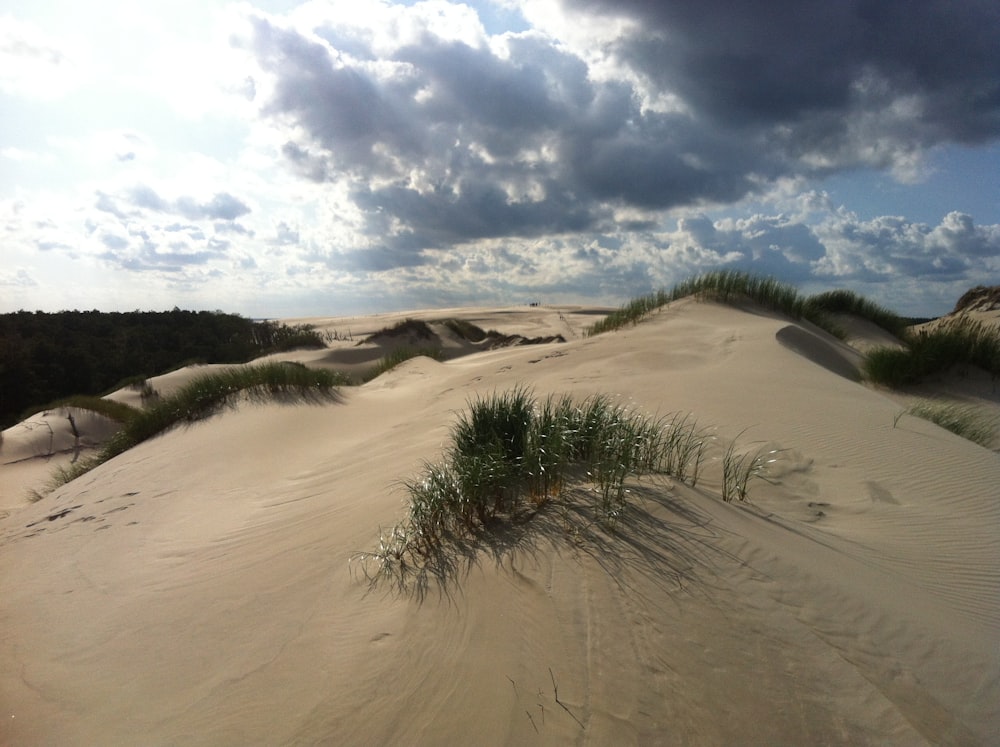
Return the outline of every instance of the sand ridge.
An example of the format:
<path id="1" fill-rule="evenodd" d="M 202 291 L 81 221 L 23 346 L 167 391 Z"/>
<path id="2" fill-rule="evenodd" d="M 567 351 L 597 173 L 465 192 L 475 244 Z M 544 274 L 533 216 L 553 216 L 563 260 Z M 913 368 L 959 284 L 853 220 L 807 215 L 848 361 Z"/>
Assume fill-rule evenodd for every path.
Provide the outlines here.
<path id="1" fill-rule="evenodd" d="M 581 332 L 598 315 L 567 308 L 448 310 L 482 326 L 533 336 L 562 333 L 568 342 L 479 352 L 443 362 L 417 358 L 361 387 L 345 389 L 343 402 L 319 405 L 250 404 L 149 440 L 0 523 L 0 742 L 79 744 L 462 744 L 988 744 L 1000 728 L 1000 512 L 998 455 L 917 418 L 894 423 L 897 399 L 857 383 L 850 374 L 851 352 L 820 332 L 776 315 L 689 300 L 672 304 L 638 326 L 587 339 Z M 347 563 L 403 515 L 401 481 L 440 455 L 456 413 L 474 396 L 515 386 L 582 396 L 602 392 L 650 413 L 691 412 L 715 437 L 702 480 L 693 488 L 662 477 L 637 480 L 627 521 L 616 532 L 586 523 L 573 507 L 587 499 L 582 491 L 476 550 L 455 553 L 454 566 L 419 593 L 367 588 Z M 717 497 L 721 448 L 737 436 L 748 448 L 767 447 L 780 453 L 769 483 L 754 484 L 751 505 L 723 504 Z M 387 315 L 352 328 L 350 344 L 393 321 Z"/>

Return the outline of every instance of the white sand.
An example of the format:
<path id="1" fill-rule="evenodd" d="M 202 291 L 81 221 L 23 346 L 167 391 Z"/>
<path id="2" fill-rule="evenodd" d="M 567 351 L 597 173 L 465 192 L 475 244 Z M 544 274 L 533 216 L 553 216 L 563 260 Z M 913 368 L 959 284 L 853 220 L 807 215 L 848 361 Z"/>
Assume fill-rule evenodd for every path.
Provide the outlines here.
<path id="1" fill-rule="evenodd" d="M 689 300 L 672 305 L 639 326 L 587 339 L 580 329 L 600 316 L 565 308 L 462 310 L 462 317 L 507 333 L 565 335 L 568 343 L 481 352 L 441 363 L 418 358 L 327 405 L 247 405 L 147 441 L 31 506 L 10 498 L 12 467 L 0 466 L 6 516 L 0 523 L 0 744 L 409 744 L 991 744 L 1000 727 L 1000 456 L 914 417 L 893 423 L 899 403 L 851 379 L 853 350 L 781 317 Z M 473 556 L 459 555 L 450 581 L 400 595 L 386 585 L 372 592 L 349 572 L 348 559 L 404 515 L 399 482 L 439 456 L 455 414 L 471 397 L 520 384 L 546 393 L 608 393 L 649 412 L 688 411 L 718 436 L 697 489 L 654 477 L 633 483 L 634 509 L 616 534 L 582 525 L 574 512 L 553 507 Z M 721 449 L 738 434 L 740 445 L 780 449 L 772 483 L 753 483 L 750 505 L 723 504 L 718 497 Z M 351 320 L 354 342 L 394 317 Z M 299 359 L 335 358 L 350 342 Z M 329 328 L 347 332 L 347 320 L 329 320 Z"/>

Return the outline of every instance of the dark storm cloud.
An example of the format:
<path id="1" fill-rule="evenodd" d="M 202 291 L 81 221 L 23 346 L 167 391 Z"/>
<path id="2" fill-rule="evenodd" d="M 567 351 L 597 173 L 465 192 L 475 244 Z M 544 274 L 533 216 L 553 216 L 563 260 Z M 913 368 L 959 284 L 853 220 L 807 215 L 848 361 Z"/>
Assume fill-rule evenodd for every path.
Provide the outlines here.
<path id="1" fill-rule="evenodd" d="M 976 142 L 1000 135 L 1000 6 L 992 0 L 971 0 L 955 3 L 920 0 L 778 0 L 764 4 L 731 2 L 726 0 L 644 2 L 640 0 L 563 0 L 565 5 L 578 11 L 630 16 L 640 21 L 635 33 L 616 42 L 616 54 L 662 88 L 677 92 L 694 110 L 730 127 L 791 123 L 807 137 L 834 125 L 828 115 L 881 106 L 911 95 L 920 109 L 920 122 L 911 122 L 912 136 L 928 143 L 944 140 Z"/>
<path id="2" fill-rule="evenodd" d="M 440 39 L 432 34 L 377 54 L 369 37 L 338 28 L 335 19 L 307 34 L 254 15 L 252 39 L 246 42 L 272 86 L 257 88 L 261 114 L 284 130 L 284 159 L 307 179 L 346 185 L 374 246 L 370 261 L 354 261 L 349 249 L 337 255 L 343 263 L 373 270 L 419 264 L 422 251 L 483 239 L 650 228 L 651 220 L 629 218 L 628 207 L 651 213 L 678 207 L 729 204 L 769 188 L 779 178 L 817 176 L 861 166 L 893 169 L 902 177 L 925 149 L 944 142 L 976 142 L 1000 136 L 1000 15 L 995 3 L 972 1 L 960 5 L 896 0 L 847 1 L 789 0 L 767 3 L 562 0 L 577 15 L 631 16 L 637 22 L 608 46 L 613 66 L 598 76 L 567 47 L 536 32 L 510 36 L 493 46 Z M 741 243 L 743 255 L 800 272 L 818 262 L 816 236 L 787 226 L 770 226 L 766 232 L 780 239 L 765 245 Z M 941 259 L 939 271 L 954 272 L 954 262 Z M 654 99 L 677 102 L 674 107 L 648 105 Z"/>
<path id="3" fill-rule="evenodd" d="M 393 216 L 411 229 L 396 237 L 395 244 L 402 249 L 407 245 L 415 249 L 444 246 L 449 243 L 511 235 L 529 236 L 586 230 L 593 227 L 595 216 L 565 195 L 552 194 L 543 202 L 511 202 L 502 190 L 487 181 L 466 181 L 458 192 L 446 186 L 426 194 L 400 185 L 376 189 L 358 189 L 352 195 L 355 203 L 370 215 L 368 226 L 371 231 L 379 231 L 379 216 Z"/>

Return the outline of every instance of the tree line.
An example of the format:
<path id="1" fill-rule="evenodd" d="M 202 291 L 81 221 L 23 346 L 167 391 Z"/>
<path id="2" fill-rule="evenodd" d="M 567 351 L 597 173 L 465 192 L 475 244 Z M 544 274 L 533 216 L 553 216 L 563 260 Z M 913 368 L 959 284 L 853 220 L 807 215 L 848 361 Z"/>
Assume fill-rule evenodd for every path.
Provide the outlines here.
<path id="1" fill-rule="evenodd" d="M 134 381 L 195 363 L 241 363 L 268 353 L 299 347 L 325 347 L 322 337 L 309 325 L 290 326 L 267 320 L 255 320 L 221 312 L 174 310 L 162 312 L 146 311 L 116 312 L 82 311 L 40 312 L 19 311 L 0 315 L 0 428 L 6 428 L 51 402 L 76 394 L 106 394 L 129 380 Z"/>

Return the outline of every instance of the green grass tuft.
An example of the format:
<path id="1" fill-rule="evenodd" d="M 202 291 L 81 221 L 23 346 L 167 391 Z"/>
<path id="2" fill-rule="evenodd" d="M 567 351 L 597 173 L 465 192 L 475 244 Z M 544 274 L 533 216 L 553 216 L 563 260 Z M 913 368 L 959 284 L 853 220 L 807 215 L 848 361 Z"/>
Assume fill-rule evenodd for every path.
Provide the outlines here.
<path id="1" fill-rule="evenodd" d="M 420 476 L 403 484 L 409 495 L 408 517 L 389 533 L 381 532 L 378 549 L 357 555 L 372 582 L 434 553 L 450 537 L 467 536 L 561 496 L 572 476 L 585 476 L 592 488 L 597 516 L 613 527 L 621 520 L 627 507 L 626 479 L 648 473 L 664 473 L 695 485 L 707 439 L 689 416 L 652 418 L 614 403 L 607 395 L 597 395 L 578 402 L 566 395 L 537 400 L 527 389 L 519 388 L 478 398 L 460 415 L 451 432 L 451 442 L 443 461 L 425 464 Z"/>

